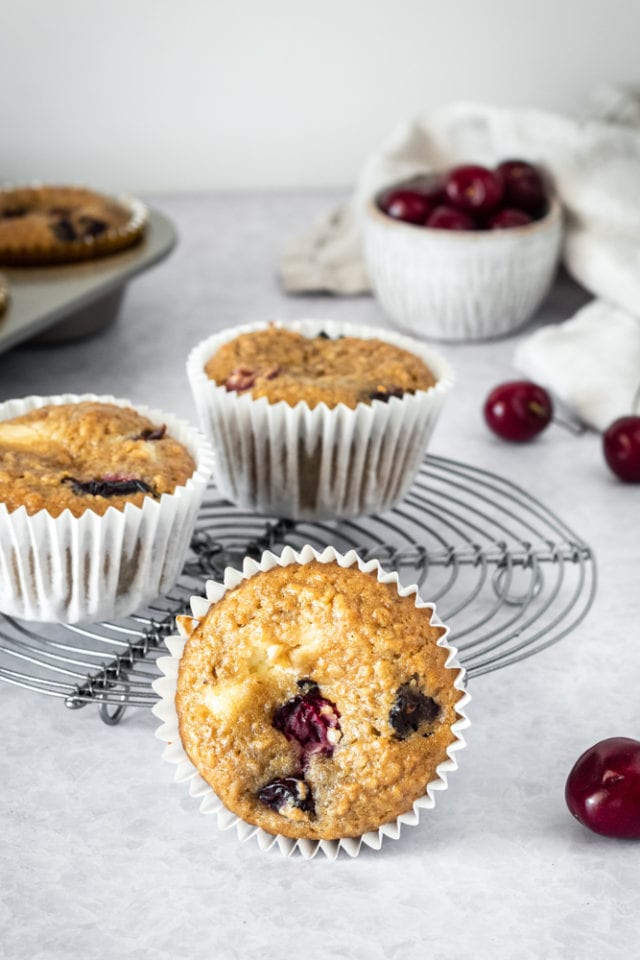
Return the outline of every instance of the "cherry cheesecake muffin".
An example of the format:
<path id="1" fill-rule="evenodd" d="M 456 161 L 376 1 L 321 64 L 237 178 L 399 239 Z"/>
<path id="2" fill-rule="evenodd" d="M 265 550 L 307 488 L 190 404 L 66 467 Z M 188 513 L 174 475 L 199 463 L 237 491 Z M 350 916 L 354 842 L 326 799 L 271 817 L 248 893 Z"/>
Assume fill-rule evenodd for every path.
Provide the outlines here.
<path id="1" fill-rule="evenodd" d="M 453 376 L 447 363 L 425 344 L 387 331 L 320 320 L 273 324 L 258 324 L 216 334 L 197 345 L 188 357 L 187 370 L 201 424 L 217 449 L 216 481 L 226 497 L 242 507 L 282 517 L 319 520 L 378 513 L 390 508 L 403 496 L 416 475 Z"/>
<path id="2" fill-rule="evenodd" d="M 159 498 L 165 493 L 171 493 L 194 473 L 195 462 L 185 446 L 169 436 L 165 424 L 157 424 L 130 408 L 105 403 L 85 402 L 42 406 L 18 417 L 0 421 L 0 500 L 10 512 L 23 505 L 30 515 L 44 509 L 55 518 L 67 509 L 77 518 L 87 510 L 103 515 L 110 506 L 122 510 L 128 502 L 141 506 L 145 497 Z"/>
<path id="3" fill-rule="evenodd" d="M 257 572 L 215 601 L 188 638 L 180 661 L 175 702 L 182 745 L 198 772 L 234 814 L 270 833 L 315 840 L 357 837 L 408 812 L 430 782 L 438 779 L 438 767 L 449 758 L 448 750 L 458 737 L 452 726 L 463 714 L 456 709 L 463 697 L 460 669 L 445 665 L 452 649 L 438 643 L 447 630 L 432 623 L 432 607 L 416 604 L 416 594 L 400 596 L 396 581 L 383 582 L 359 567 L 312 560 Z M 183 617 L 183 627 L 188 631 L 191 621 Z"/>
<path id="4" fill-rule="evenodd" d="M 142 407 L 134 409 L 128 401 L 88 394 L 82 396 L 32 397 L 0 403 L 0 612 L 26 620 L 76 622 L 124 616 L 170 589 L 181 571 L 199 507 L 211 472 L 212 454 L 204 438 L 189 425 L 170 415 Z"/>
<path id="5" fill-rule="evenodd" d="M 19 186 L 0 189 L 0 264 L 22 266 L 70 262 L 104 256 L 126 248 L 137 242 L 144 233 L 147 215 L 145 206 L 137 200 L 120 200 L 80 187 L 44 186 Z"/>

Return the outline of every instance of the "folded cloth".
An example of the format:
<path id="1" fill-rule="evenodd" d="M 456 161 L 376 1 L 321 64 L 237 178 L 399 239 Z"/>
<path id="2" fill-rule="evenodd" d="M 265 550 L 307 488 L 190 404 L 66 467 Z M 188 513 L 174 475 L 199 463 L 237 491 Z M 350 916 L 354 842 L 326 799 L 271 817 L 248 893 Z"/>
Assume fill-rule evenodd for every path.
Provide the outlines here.
<path id="1" fill-rule="evenodd" d="M 341 294 L 361 293 L 370 289 L 361 253 L 361 221 L 364 204 L 379 188 L 411 176 L 471 161 L 493 165 L 506 158 L 521 157 L 543 166 L 551 173 L 568 216 L 563 262 L 575 279 L 590 291 L 640 316 L 640 92 L 610 85 L 599 90 L 594 97 L 590 116 L 585 120 L 538 110 L 517 110 L 462 103 L 420 117 L 399 127 L 391 139 L 372 155 L 362 169 L 353 198 L 326 217 L 285 255 L 280 267 L 284 289 L 290 293 L 320 290 Z"/>
<path id="2" fill-rule="evenodd" d="M 515 365 L 529 377 L 547 387 L 585 423 L 597 430 L 604 430 L 618 417 L 631 414 L 640 386 L 640 319 L 602 301 L 593 301 L 576 313 L 572 319 L 560 324 L 541 328 L 519 344 L 514 357 Z"/>

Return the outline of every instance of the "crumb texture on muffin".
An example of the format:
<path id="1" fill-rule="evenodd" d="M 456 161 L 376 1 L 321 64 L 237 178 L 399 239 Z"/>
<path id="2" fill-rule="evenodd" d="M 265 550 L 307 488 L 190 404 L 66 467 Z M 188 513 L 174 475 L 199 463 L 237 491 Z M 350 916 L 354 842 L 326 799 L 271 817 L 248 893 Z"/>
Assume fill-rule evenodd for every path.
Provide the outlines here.
<path id="1" fill-rule="evenodd" d="M 56 186 L 25 186 L 0 190 L 0 263 L 22 265 L 80 260 L 108 254 L 124 248 L 136 242 L 144 232 L 144 220 L 134 214 L 131 208 L 115 199 L 84 188 Z"/>
<path id="2" fill-rule="evenodd" d="M 75 517 L 89 510 L 102 515 L 110 506 L 121 510 L 129 502 L 141 507 L 145 497 L 159 498 L 164 493 L 171 493 L 195 472 L 195 462 L 184 445 L 167 435 L 165 425 L 154 423 L 131 408 L 92 401 L 43 406 L 18 417 L 0 421 L 0 501 L 10 512 L 24 505 L 29 515 L 44 509 L 55 518 L 68 508 Z"/>
<path id="3" fill-rule="evenodd" d="M 379 339 L 368 339 L 346 336 L 332 339 L 324 334 L 309 338 L 289 329 L 271 326 L 266 329 L 243 334 L 222 345 L 204 366 L 207 376 L 229 391 L 250 392 L 254 398 L 265 397 L 272 403 L 283 401 L 292 406 L 303 400 L 312 408 L 323 402 L 331 409 L 341 403 L 353 409 L 359 403 L 370 403 L 374 400 L 388 401 L 392 397 L 429 389 L 436 383 L 433 373 L 420 358 L 405 349 Z"/>
<path id="4" fill-rule="evenodd" d="M 415 607 L 415 596 L 399 597 L 396 588 L 357 568 L 313 562 L 262 571 L 228 592 L 215 604 L 189 638 L 180 663 L 176 701 L 182 743 L 194 766 L 232 812 L 272 833 L 294 838 L 329 839 L 361 835 L 406 812 L 424 792 L 455 738 L 451 728 L 457 717 L 456 704 L 463 694 L 454 686 L 457 670 L 446 668 L 447 650 L 436 645 L 444 629 L 431 624 L 431 610 Z"/>

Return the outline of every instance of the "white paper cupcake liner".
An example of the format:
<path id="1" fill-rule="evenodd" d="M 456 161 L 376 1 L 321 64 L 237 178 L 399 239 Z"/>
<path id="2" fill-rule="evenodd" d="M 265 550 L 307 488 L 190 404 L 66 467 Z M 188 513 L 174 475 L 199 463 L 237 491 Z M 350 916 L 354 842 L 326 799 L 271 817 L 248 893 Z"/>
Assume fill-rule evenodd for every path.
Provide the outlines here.
<path id="1" fill-rule="evenodd" d="M 465 710 L 471 696 L 465 691 L 455 706 L 458 718 L 450 728 L 456 739 L 447 748 L 447 759 L 436 767 L 435 776 L 425 787 L 425 793 L 414 802 L 412 809 L 374 830 L 358 836 L 331 840 L 294 839 L 270 833 L 241 819 L 227 809 L 211 787 L 206 783 L 188 757 L 181 743 L 175 701 L 179 662 L 190 633 L 180 624 L 180 635 L 172 636 L 165 640 L 171 656 L 157 659 L 158 666 L 164 675 L 151 685 L 161 699 L 153 708 L 153 712 L 162 722 L 155 735 L 167 744 L 162 757 L 176 766 L 175 782 L 188 782 L 190 795 L 200 801 L 200 813 L 216 815 L 220 830 L 235 828 L 239 839 L 244 842 L 255 836 L 261 850 L 266 851 L 275 846 L 288 858 L 298 851 L 305 859 L 312 859 L 319 851 L 333 861 L 342 849 L 351 857 L 357 856 L 363 846 L 376 850 L 380 849 L 384 838 L 399 839 L 403 826 L 417 825 L 422 811 L 435 807 L 436 792 L 447 789 L 449 774 L 458 768 L 456 753 L 466 745 L 461 732 L 470 725 Z M 191 604 L 193 618 L 192 629 L 195 629 L 210 607 L 241 582 L 275 567 L 309 563 L 316 560 L 322 563 L 337 563 L 344 568 L 356 565 L 363 572 L 376 574 L 379 582 L 393 584 L 401 597 L 415 595 L 415 606 L 432 610 L 431 623 L 444 627 L 446 633 L 437 641 L 449 654 L 444 666 L 457 672 L 453 687 L 464 692 L 464 670 L 457 660 L 457 650 L 447 643 L 448 629 L 437 617 L 435 606 L 420 599 L 417 585 L 402 587 L 395 572 L 384 572 L 377 560 L 363 561 L 353 549 L 343 555 L 330 546 L 319 552 L 306 544 L 298 553 L 287 546 L 279 557 L 266 550 L 259 561 L 246 557 L 241 571 L 229 567 L 225 569 L 224 582 L 206 581 L 206 597 L 192 597 Z"/>
<path id="2" fill-rule="evenodd" d="M 187 371 L 203 431 L 213 442 L 216 453 L 216 483 L 225 496 L 238 505 L 268 514 L 295 519 L 326 519 L 379 513 L 390 508 L 404 496 L 419 468 L 453 377 L 450 365 L 423 343 L 385 330 L 324 320 L 302 320 L 278 325 L 312 337 L 323 331 L 333 338 L 343 334 L 367 339 L 377 338 L 403 348 L 423 359 L 438 379 L 431 389 L 348 408 L 343 403 L 330 410 L 324 402 L 312 409 L 302 400 L 293 407 L 285 402 L 269 403 L 268 399 L 230 392 L 207 377 L 204 365 L 223 343 L 244 333 L 265 329 L 269 324 L 261 323 L 228 329 L 201 342 L 192 350 L 187 363 Z"/>
<path id="3" fill-rule="evenodd" d="M 78 518 L 66 510 L 55 519 L 45 509 L 29 516 L 25 507 L 9 512 L 5 504 L 0 504 L 0 612 L 26 620 L 72 623 L 124 616 L 170 589 L 181 570 L 197 514 L 213 466 L 213 454 L 205 438 L 187 423 L 169 414 L 109 396 L 66 394 L 48 397 L 32 396 L 0 403 L 0 421 L 13 418 L 45 405 L 95 401 L 131 407 L 157 424 L 164 423 L 170 435 L 185 446 L 197 464 L 194 474 L 171 494 L 163 494 L 159 501 L 147 496 L 141 508 L 129 502 L 122 511 L 111 506 L 102 516 L 88 509 Z"/>

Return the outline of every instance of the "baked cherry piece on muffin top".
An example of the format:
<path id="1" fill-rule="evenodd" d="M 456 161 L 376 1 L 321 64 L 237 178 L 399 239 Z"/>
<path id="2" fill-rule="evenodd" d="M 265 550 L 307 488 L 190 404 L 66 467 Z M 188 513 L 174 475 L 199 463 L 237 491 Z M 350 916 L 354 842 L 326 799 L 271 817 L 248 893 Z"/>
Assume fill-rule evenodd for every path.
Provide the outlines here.
<path id="1" fill-rule="evenodd" d="M 122 510 L 128 502 L 140 506 L 146 497 L 158 499 L 186 482 L 194 473 L 195 463 L 187 449 L 179 442 L 168 436 L 164 425 L 152 423 L 149 419 L 130 408 L 107 403 L 85 401 L 37 408 L 24 415 L 0 422 L 0 502 L 11 512 L 22 506 L 32 515 L 43 509 L 55 518 L 67 509 L 77 518 L 88 510 L 103 515 L 110 506 Z"/>
<path id="2" fill-rule="evenodd" d="M 243 334 L 223 344 L 206 363 L 205 370 L 208 377 L 231 392 L 249 392 L 253 398 L 266 397 L 272 404 L 282 400 L 292 406 L 304 400 L 311 409 L 323 402 L 331 409 L 341 403 L 352 409 L 359 403 L 370 403 L 375 400 L 385 401 L 432 387 L 437 380 L 422 359 L 402 348 L 382 340 L 344 336 L 332 338 L 322 333 L 314 337 L 307 337 L 292 330 L 271 326 L 266 329 Z"/>
<path id="3" fill-rule="evenodd" d="M 11 265 L 33 265 L 76 261 L 107 255 L 128 247 L 139 240 L 145 230 L 146 212 L 145 206 L 137 201 L 123 202 L 84 188 L 60 186 L 20 186 L 0 190 L 0 263 Z"/>
<path id="4" fill-rule="evenodd" d="M 459 717 L 455 706 L 464 694 L 455 686 L 459 671 L 445 666 L 449 651 L 437 644 L 445 629 L 431 624 L 431 609 L 415 606 L 415 595 L 401 597 L 393 584 L 383 583 L 358 568 L 314 561 L 259 572 L 229 591 L 212 606 L 186 642 L 179 668 L 176 703 L 182 745 L 198 771 L 232 813 L 272 833 L 294 838 L 329 839 L 358 836 L 400 816 L 423 794 L 456 737 L 451 727 Z"/>

